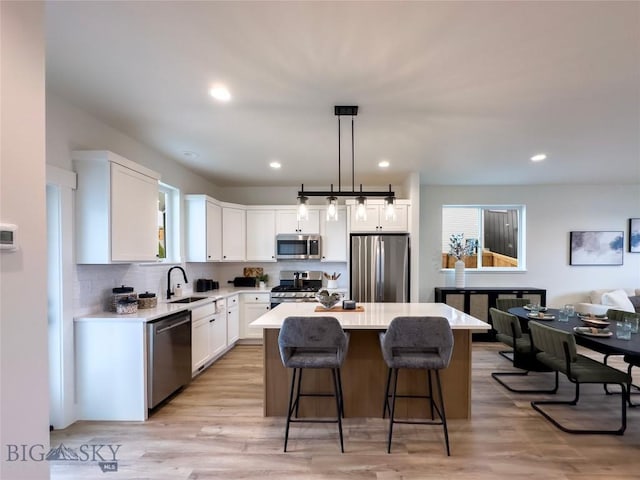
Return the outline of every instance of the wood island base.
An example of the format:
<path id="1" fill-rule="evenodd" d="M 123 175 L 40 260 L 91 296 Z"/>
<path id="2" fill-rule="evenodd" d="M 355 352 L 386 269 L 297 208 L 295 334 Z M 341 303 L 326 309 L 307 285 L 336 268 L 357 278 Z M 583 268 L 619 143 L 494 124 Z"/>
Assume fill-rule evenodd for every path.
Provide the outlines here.
<path id="1" fill-rule="evenodd" d="M 381 417 L 388 370 L 381 353 L 378 335 L 381 329 L 346 329 L 350 334 L 349 350 L 341 371 L 345 417 Z M 441 378 L 447 419 L 469 419 L 471 415 L 471 330 L 453 329 L 454 349 L 449 367 L 441 372 Z M 264 416 L 286 416 L 291 374 L 282 364 L 277 341 L 280 329 L 264 328 Z M 398 382 L 398 394 L 425 395 L 428 391 L 426 370 L 400 370 Z M 304 397 L 300 403 L 300 417 L 335 417 L 335 400 L 331 397 Z M 330 370 L 315 370 L 307 369 L 303 371 L 302 393 L 333 393 Z M 400 417 L 423 418 L 428 415 L 428 401 L 423 399 L 414 400 L 396 399 L 396 415 Z"/>

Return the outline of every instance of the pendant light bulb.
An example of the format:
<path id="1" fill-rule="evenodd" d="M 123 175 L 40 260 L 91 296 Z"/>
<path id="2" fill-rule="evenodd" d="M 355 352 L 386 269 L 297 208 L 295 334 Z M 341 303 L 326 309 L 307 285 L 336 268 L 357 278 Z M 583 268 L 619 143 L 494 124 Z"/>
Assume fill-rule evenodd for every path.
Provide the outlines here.
<path id="1" fill-rule="evenodd" d="M 308 197 L 304 195 L 303 190 L 304 187 L 302 185 L 302 189 L 297 199 L 298 206 L 297 215 L 297 221 L 304 221 L 308 220 Z"/>
<path id="2" fill-rule="evenodd" d="M 386 197 L 385 200 L 385 220 L 390 220 L 392 221 L 396 219 L 395 198 L 396 197 Z"/>
<path id="3" fill-rule="evenodd" d="M 360 196 L 356 198 L 356 221 L 366 221 L 367 219 L 366 204 L 366 197 L 362 196 Z"/>
<path id="4" fill-rule="evenodd" d="M 337 205 L 338 199 L 334 196 L 329 196 L 327 198 L 326 221 L 338 221 L 338 210 Z"/>
<path id="5" fill-rule="evenodd" d="M 392 221 L 396 219 L 395 201 L 395 197 L 391 191 L 391 184 L 389 184 L 389 195 L 385 199 L 385 220 L 390 220 Z"/>

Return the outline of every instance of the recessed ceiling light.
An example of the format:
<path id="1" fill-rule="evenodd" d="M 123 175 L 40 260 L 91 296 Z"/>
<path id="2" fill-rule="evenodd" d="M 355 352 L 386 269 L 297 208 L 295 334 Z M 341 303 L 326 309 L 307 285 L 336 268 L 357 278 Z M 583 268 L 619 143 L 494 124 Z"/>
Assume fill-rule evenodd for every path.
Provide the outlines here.
<path id="1" fill-rule="evenodd" d="M 193 159 L 198 158 L 199 155 L 197 153 L 190 151 L 183 151 L 182 154 L 185 158 Z"/>
<path id="2" fill-rule="evenodd" d="M 390 162 L 386 160 L 383 160 L 379 162 L 378 165 L 380 168 L 388 168 L 390 166 Z"/>
<path id="3" fill-rule="evenodd" d="M 547 157 L 547 155 L 543 153 L 539 154 L 537 154 L 531 157 L 531 161 L 537 162 L 545 160 Z"/>
<path id="4" fill-rule="evenodd" d="M 215 85 L 210 88 L 209 92 L 212 97 L 220 101 L 226 102 L 231 99 L 231 95 L 228 89 L 223 85 Z"/>
<path id="5" fill-rule="evenodd" d="M 276 161 L 271 161 L 269 165 L 272 169 L 280 169 L 281 167 L 281 163 Z"/>

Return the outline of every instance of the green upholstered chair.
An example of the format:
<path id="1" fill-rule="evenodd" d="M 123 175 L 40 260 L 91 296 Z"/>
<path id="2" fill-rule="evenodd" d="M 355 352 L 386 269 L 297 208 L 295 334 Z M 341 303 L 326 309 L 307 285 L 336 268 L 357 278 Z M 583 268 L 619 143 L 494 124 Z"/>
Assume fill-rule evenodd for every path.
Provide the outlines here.
<path id="1" fill-rule="evenodd" d="M 492 377 L 499 383 L 510 391 L 517 393 L 556 393 L 558 386 L 558 373 L 555 374 L 555 386 L 551 389 L 515 389 L 504 382 L 501 377 L 518 376 L 527 376 L 530 371 L 539 372 L 549 372 L 554 371 L 537 360 L 536 356 L 536 352 L 532 345 L 530 337 L 528 333 L 523 333 L 518 318 L 514 315 L 495 308 L 490 308 L 490 314 L 494 328 L 497 332 L 496 339 L 512 348 L 513 362 L 514 367 L 521 369 L 520 371 L 506 372 L 492 372 Z"/>
<path id="2" fill-rule="evenodd" d="M 531 303 L 531 300 L 528 298 L 497 298 L 496 301 L 496 308 L 501 311 L 508 312 L 509 309 L 519 307 L 523 307 Z M 513 354 L 512 350 L 504 350 L 497 352 L 502 356 L 508 360 L 513 362 Z M 494 326 L 494 330 L 498 331 L 497 330 Z"/>
<path id="3" fill-rule="evenodd" d="M 607 309 L 606 316 L 610 322 L 617 322 L 624 321 L 625 318 L 636 318 L 640 320 L 640 313 L 635 313 L 612 309 Z M 640 367 L 640 357 L 633 355 L 625 355 L 624 360 L 628 365 L 628 373 L 630 377 L 633 366 L 637 366 Z M 628 384 L 629 406 L 634 407 L 639 406 L 640 404 L 635 404 L 631 402 L 631 396 L 632 394 L 631 389 L 632 385 Z M 604 359 L 604 365 L 608 364 L 608 360 L 611 355 L 617 355 L 615 354 L 605 354 Z M 605 383 L 604 387 L 606 394 L 620 393 L 618 392 L 610 392 L 606 384 Z"/>
<path id="4" fill-rule="evenodd" d="M 538 360 L 553 369 L 566 375 L 570 382 L 575 383 L 575 396 L 573 400 L 567 401 L 556 401 L 548 400 L 531 402 L 532 407 L 558 428 L 568 433 L 579 434 L 613 434 L 622 435 L 626 429 L 627 387 L 631 379 L 628 374 L 582 355 L 577 353 L 575 338 L 573 334 L 544 325 L 538 322 L 532 321 L 529 325 L 532 341 L 535 347 L 540 350 L 536 355 Z M 576 405 L 579 400 L 580 384 L 584 383 L 608 383 L 620 385 L 622 393 L 621 398 L 621 426 L 615 430 L 571 429 L 562 425 L 542 409 L 540 405 Z"/>
<path id="5" fill-rule="evenodd" d="M 496 301 L 496 308 L 502 311 L 507 312 L 510 308 L 523 307 L 532 303 L 529 298 L 497 298 Z"/>

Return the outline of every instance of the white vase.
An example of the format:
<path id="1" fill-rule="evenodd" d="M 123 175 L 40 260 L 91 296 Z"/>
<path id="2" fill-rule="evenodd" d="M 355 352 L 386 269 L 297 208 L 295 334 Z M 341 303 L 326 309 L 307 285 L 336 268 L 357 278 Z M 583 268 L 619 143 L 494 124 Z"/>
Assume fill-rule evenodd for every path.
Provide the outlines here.
<path id="1" fill-rule="evenodd" d="M 465 264 L 463 260 L 457 260 L 455 263 L 455 288 L 465 288 Z"/>

